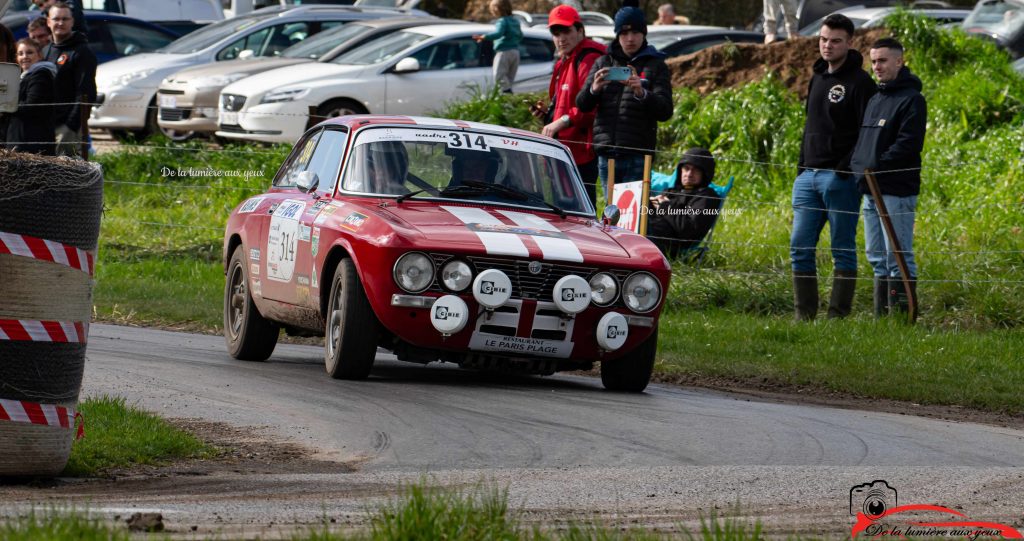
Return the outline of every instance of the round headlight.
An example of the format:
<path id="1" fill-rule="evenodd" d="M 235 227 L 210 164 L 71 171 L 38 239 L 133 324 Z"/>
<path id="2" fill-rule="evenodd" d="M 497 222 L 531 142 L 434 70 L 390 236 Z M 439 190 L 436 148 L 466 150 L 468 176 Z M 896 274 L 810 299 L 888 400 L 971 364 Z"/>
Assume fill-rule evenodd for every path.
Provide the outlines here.
<path id="1" fill-rule="evenodd" d="M 454 260 L 443 265 L 441 278 L 445 287 L 454 292 L 460 292 L 467 288 L 472 282 L 472 272 L 469 266 L 466 262 L 459 260 Z"/>
<path id="2" fill-rule="evenodd" d="M 434 268 L 432 260 L 425 254 L 418 252 L 410 252 L 400 257 L 394 266 L 394 278 L 399 287 L 410 293 L 418 293 L 427 289 L 433 281 L 434 275 Z"/>
<path id="3" fill-rule="evenodd" d="M 601 272 L 594 275 L 589 282 L 591 289 L 591 297 L 594 304 L 600 306 L 605 306 L 611 304 L 616 300 L 618 293 L 618 284 L 615 278 L 609 273 L 605 272 Z"/>
<path id="4" fill-rule="evenodd" d="M 629 308 L 635 312 L 642 313 L 648 312 L 654 309 L 657 305 L 660 299 L 661 294 L 659 281 L 652 274 L 645 272 L 638 272 L 629 276 L 625 282 L 623 290 L 624 301 Z"/>

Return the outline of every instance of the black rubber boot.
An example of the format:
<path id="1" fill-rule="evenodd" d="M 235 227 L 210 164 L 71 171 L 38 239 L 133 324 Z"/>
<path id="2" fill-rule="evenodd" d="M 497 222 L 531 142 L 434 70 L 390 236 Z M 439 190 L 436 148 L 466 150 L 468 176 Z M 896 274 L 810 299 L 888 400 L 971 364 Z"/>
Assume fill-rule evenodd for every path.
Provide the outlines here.
<path id="1" fill-rule="evenodd" d="M 874 313 L 876 317 L 881 317 L 888 315 L 890 306 L 889 301 L 889 278 L 886 276 L 874 276 Z"/>
<path id="2" fill-rule="evenodd" d="M 809 321 L 814 319 L 817 313 L 819 301 L 817 278 L 817 274 L 794 273 L 793 279 L 794 287 L 794 303 L 795 319 L 798 321 Z"/>
<path id="3" fill-rule="evenodd" d="M 893 312 L 898 312 L 905 313 L 909 311 L 909 300 L 902 279 L 894 277 L 889 279 L 889 301 L 890 307 Z M 916 291 L 916 277 L 911 277 L 909 281 L 911 297 L 915 300 L 914 304 L 917 308 L 914 314 L 915 321 L 919 311 L 918 297 Z"/>
<path id="4" fill-rule="evenodd" d="M 842 318 L 846 317 L 851 313 L 853 300 L 855 295 L 857 274 L 856 270 L 850 271 L 836 270 L 833 277 L 833 281 L 829 305 L 827 313 L 827 318 Z"/>

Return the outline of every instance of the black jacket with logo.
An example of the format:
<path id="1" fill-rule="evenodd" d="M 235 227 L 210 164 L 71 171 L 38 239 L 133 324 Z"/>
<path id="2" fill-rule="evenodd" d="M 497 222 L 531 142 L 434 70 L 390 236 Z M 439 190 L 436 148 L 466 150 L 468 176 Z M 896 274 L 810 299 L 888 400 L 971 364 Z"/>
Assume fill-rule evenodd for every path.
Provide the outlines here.
<path id="1" fill-rule="evenodd" d="M 8 147 L 23 152 L 51 155 L 55 154 L 55 137 L 53 107 L 48 104 L 54 103 L 54 78 L 57 70 L 53 64 L 48 62 L 38 62 L 22 75 L 19 90 L 19 109 L 11 115 L 7 136 Z"/>
<path id="2" fill-rule="evenodd" d="M 60 44 L 52 43 L 45 48 L 43 56 L 46 61 L 53 62 L 57 67 L 57 74 L 55 80 L 55 98 L 57 103 L 66 104 L 80 101 L 83 94 L 89 102 L 95 102 L 97 93 L 95 78 L 97 67 L 97 59 L 88 46 L 88 41 L 85 35 L 75 31 L 68 39 Z M 57 105 L 55 108 L 56 126 L 63 124 L 78 132 L 80 125 L 80 107 L 76 105 Z"/>
<path id="3" fill-rule="evenodd" d="M 905 197 L 919 194 L 921 178 L 920 169 L 927 122 L 927 102 L 921 93 L 922 83 L 905 65 L 892 82 L 879 84 L 879 92 L 869 101 L 851 163 L 853 170 L 859 173 L 868 168 L 878 172 L 876 176 L 882 194 Z M 866 182 L 862 177 L 859 186 L 862 193 L 868 193 Z"/>
<path id="4" fill-rule="evenodd" d="M 806 105 L 806 120 L 798 166 L 800 170 L 807 169 L 823 169 L 843 171 L 850 171 L 850 159 L 858 137 L 864 111 L 869 100 L 877 91 L 876 84 L 863 69 L 863 56 L 856 49 L 850 49 L 844 62 L 836 72 L 829 73 L 827 62 L 820 58 L 815 62 Z"/>
<path id="5" fill-rule="evenodd" d="M 629 59 L 617 41 L 613 41 L 607 54 L 597 59 L 576 99 L 576 104 L 580 111 L 587 112 L 597 109 L 593 132 L 593 145 L 597 155 L 607 157 L 623 154 L 653 153 L 656 145 L 657 133 L 657 122 L 669 120 L 673 113 L 673 106 L 670 76 L 663 54 L 645 43 L 638 53 Z M 640 100 L 621 82 L 609 82 L 598 95 L 593 95 L 590 90 L 597 71 L 610 66 L 633 66 L 643 80 L 647 95 Z"/>

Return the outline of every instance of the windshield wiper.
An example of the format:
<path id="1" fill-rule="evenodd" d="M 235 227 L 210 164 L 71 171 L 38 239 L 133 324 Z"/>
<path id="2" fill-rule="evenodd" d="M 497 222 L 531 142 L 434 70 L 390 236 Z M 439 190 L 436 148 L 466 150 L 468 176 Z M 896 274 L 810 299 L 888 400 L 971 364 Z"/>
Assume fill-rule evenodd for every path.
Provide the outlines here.
<path id="1" fill-rule="evenodd" d="M 548 202 L 543 198 L 529 192 L 508 186 L 469 180 L 464 180 L 464 185 L 482 190 L 496 192 L 521 201 L 531 201 L 542 204 L 563 218 L 567 217 L 565 211 L 556 205 Z"/>
<path id="2" fill-rule="evenodd" d="M 424 192 L 424 189 L 420 189 L 415 191 L 404 194 L 396 198 L 395 201 L 396 204 L 400 204 L 404 201 L 414 196 Z"/>

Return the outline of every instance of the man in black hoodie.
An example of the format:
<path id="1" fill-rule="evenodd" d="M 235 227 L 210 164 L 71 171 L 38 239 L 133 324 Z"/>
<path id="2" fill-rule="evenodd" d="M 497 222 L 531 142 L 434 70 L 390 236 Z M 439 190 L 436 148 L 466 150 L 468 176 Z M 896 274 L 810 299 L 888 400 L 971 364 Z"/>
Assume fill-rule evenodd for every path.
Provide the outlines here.
<path id="1" fill-rule="evenodd" d="M 816 317 L 819 302 L 816 261 L 816 246 L 825 224 L 829 224 L 832 255 L 835 267 L 828 311 L 828 317 L 845 317 L 850 313 L 855 290 L 857 270 L 856 235 L 860 198 L 855 179 L 850 173 L 850 158 L 857 139 L 865 107 L 876 91 L 876 85 L 862 68 L 863 56 L 850 46 L 854 30 L 853 23 L 844 15 L 834 14 L 824 19 L 819 38 L 820 59 L 815 62 L 806 105 L 806 121 L 798 167 L 799 174 L 794 183 L 792 200 L 794 215 L 791 245 L 795 317 L 799 320 L 811 320 Z"/>
<path id="2" fill-rule="evenodd" d="M 917 269 L 913 252 L 913 236 L 917 197 L 920 191 L 922 154 L 926 132 L 927 112 L 926 100 L 921 93 L 922 83 L 904 64 L 902 45 L 896 39 L 884 38 L 873 43 L 870 53 L 872 68 L 879 81 L 879 93 L 870 100 L 852 159 L 853 170 L 861 174 L 867 168 L 875 171 L 880 190 L 908 269 L 912 295 L 916 296 Z M 892 308 L 907 310 L 908 302 L 891 242 L 884 230 L 873 199 L 869 193 L 865 180 L 860 178 L 860 191 L 865 194 L 864 205 L 866 253 L 875 275 L 875 315 L 882 315 Z"/>
<path id="3" fill-rule="evenodd" d="M 693 148 L 686 151 L 677 166 L 676 184 L 667 193 L 651 198 L 651 206 L 655 208 L 649 213 L 647 235 L 669 259 L 674 259 L 701 242 L 713 226 L 722 202 L 721 197 L 709 186 L 714 179 L 715 161 L 710 151 L 702 148 Z"/>
<path id="4" fill-rule="evenodd" d="M 55 80 L 55 97 L 58 104 L 55 108 L 57 151 L 59 155 L 77 156 L 82 135 L 80 131 L 81 122 L 79 102 L 84 98 L 89 102 L 94 102 L 97 94 L 95 79 L 97 67 L 97 59 L 89 48 L 85 34 L 73 31 L 74 19 L 71 8 L 66 3 L 58 2 L 48 9 L 48 23 L 53 35 L 53 42 L 44 50 L 44 59 L 55 64 L 58 68 Z"/>
<path id="5" fill-rule="evenodd" d="M 599 175 L 605 183 L 605 194 L 607 197 L 608 159 L 615 158 L 615 182 L 638 180 L 643 176 L 644 154 L 654 154 L 657 135 L 657 122 L 670 119 L 673 111 L 670 76 L 662 54 L 646 42 L 647 28 L 643 12 L 637 7 L 625 6 L 614 17 L 616 38 L 609 47 L 608 54 L 597 59 L 582 89 L 576 97 L 577 108 L 584 113 L 597 109 L 593 130 L 593 146 L 598 156 Z M 631 74 L 626 81 L 612 81 L 608 79 L 611 67 L 628 67 Z"/>

